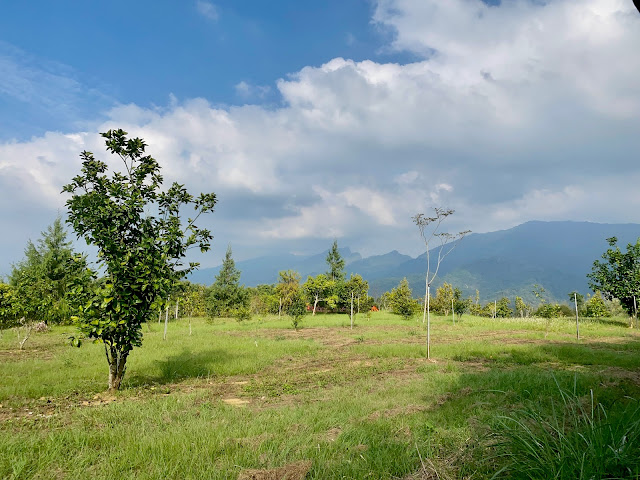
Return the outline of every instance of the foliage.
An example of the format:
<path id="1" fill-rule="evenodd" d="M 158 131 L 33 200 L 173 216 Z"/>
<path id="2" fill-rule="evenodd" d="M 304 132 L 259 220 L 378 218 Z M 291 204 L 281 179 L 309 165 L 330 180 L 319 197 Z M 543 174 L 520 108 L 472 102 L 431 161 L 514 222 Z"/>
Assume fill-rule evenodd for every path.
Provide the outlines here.
<path id="1" fill-rule="evenodd" d="M 197 247 L 203 252 L 209 249 L 212 236 L 208 230 L 197 227 L 195 222 L 202 213 L 212 212 L 216 202 L 215 194 L 201 194 L 195 199 L 183 186 L 174 182 L 166 191 L 162 191 L 163 180 L 158 162 L 151 156 L 145 154 L 146 144 L 141 138 L 128 139 L 124 130 L 110 130 L 102 134 L 108 152 L 117 155 L 124 162 L 124 172 L 113 172 L 109 177 L 107 164 L 94 158 L 92 152 L 82 151 L 82 172 L 62 189 L 73 196 L 66 202 L 69 213 L 69 221 L 77 234 L 96 247 L 105 274 L 104 280 L 91 290 L 91 298 L 83 308 L 76 322 L 82 335 L 103 343 L 109 367 L 109 389 L 118 389 L 125 372 L 127 359 L 132 349 L 142 343 L 142 323 L 152 320 L 152 308 L 164 299 L 178 281 L 197 267 L 196 263 L 182 264 L 188 248 Z M 181 207 L 191 206 L 197 214 L 182 225 Z M 75 289 L 79 293 L 84 287 Z"/>
<path id="2" fill-rule="evenodd" d="M 420 305 L 418 301 L 414 299 L 408 282 L 405 277 L 396 288 L 392 289 L 389 295 L 389 306 L 392 312 L 397 315 L 400 315 L 406 319 L 408 319 L 418 313 L 420 309 Z"/>
<path id="3" fill-rule="evenodd" d="M 443 315 L 448 316 L 451 310 L 453 304 L 454 298 L 454 290 L 452 285 L 446 282 L 444 282 L 442 286 L 436 290 L 436 294 L 435 297 L 432 297 L 430 304 L 432 310 Z"/>
<path id="4" fill-rule="evenodd" d="M 324 274 L 320 274 L 315 277 L 308 276 L 307 281 L 301 286 L 306 297 L 308 303 L 313 304 L 313 315 L 315 315 L 318 303 L 324 300 L 332 294 L 331 289 L 335 282 L 330 281 L 328 276 Z"/>
<path id="5" fill-rule="evenodd" d="M 585 305 L 585 310 L 584 315 L 587 317 L 595 318 L 608 317 L 612 315 L 608 308 L 603 298 L 598 290 L 595 294 L 588 299 Z"/>
<path id="6" fill-rule="evenodd" d="M 230 244 L 227 248 L 224 261 L 219 272 L 209 290 L 207 295 L 206 306 L 207 315 L 211 318 L 219 317 L 232 316 L 234 311 L 240 308 L 248 307 L 249 297 L 245 287 L 239 284 L 241 272 L 235 267 L 235 263 L 232 257 L 232 250 Z"/>
<path id="7" fill-rule="evenodd" d="M 249 287 L 247 290 L 249 295 L 251 312 L 254 314 L 266 315 L 267 314 L 277 314 L 279 310 L 279 299 L 275 285 L 262 284 L 255 287 Z"/>
<path id="8" fill-rule="evenodd" d="M 276 286 L 276 290 L 279 299 L 281 311 L 287 312 L 291 306 L 297 299 L 298 292 L 300 288 L 300 280 L 301 278 L 299 273 L 292 270 L 279 271 L 279 280 Z"/>
<path id="9" fill-rule="evenodd" d="M 36 245 L 29 241 L 25 250 L 25 258 L 13 266 L 9 281 L 15 288 L 15 294 L 19 301 L 20 310 L 18 314 L 32 321 L 39 320 L 49 323 L 69 323 L 74 312 L 86 299 L 76 287 L 88 288 L 93 280 L 93 275 L 88 269 L 86 257 L 73 251 L 60 216 L 42 234 Z"/>
<path id="10" fill-rule="evenodd" d="M 513 316 L 513 311 L 511 308 L 511 301 L 507 297 L 503 297 L 496 301 L 495 308 L 496 309 L 495 316 L 498 318 L 509 318 Z"/>
<path id="11" fill-rule="evenodd" d="M 600 291 L 605 298 L 610 300 L 616 298 L 620 300 L 622 306 L 629 316 L 634 316 L 636 312 L 634 305 L 634 298 L 640 304 L 640 238 L 633 244 L 628 244 L 626 252 L 622 252 L 618 246 L 616 237 L 606 239 L 610 247 L 602 256 L 603 261 L 597 260 L 593 263 L 592 272 L 587 275 L 592 291 Z"/>
<path id="12" fill-rule="evenodd" d="M 511 416 L 502 418 L 497 447 L 500 455 L 508 462 L 499 474 L 504 478 L 525 479 L 591 479 L 636 478 L 640 473 L 640 407 L 637 401 L 608 411 L 603 404 L 594 402 L 592 391 L 588 403 L 575 393 L 575 388 L 573 392 L 561 391 L 562 404 L 558 405 L 554 402 L 550 414 L 541 413 L 540 406 L 532 402 L 528 407 Z"/>
<path id="13" fill-rule="evenodd" d="M 286 309 L 286 313 L 291 317 L 292 325 L 296 331 L 298 328 L 300 323 L 307 312 L 307 303 L 304 295 L 302 291 L 297 290 L 292 297 L 291 297 Z"/>
<path id="14" fill-rule="evenodd" d="M 183 281 L 180 295 L 178 298 L 180 302 L 180 308 L 184 315 L 190 317 L 201 317 L 206 315 L 206 302 L 207 290 L 205 285 L 195 284 L 188 281 Z"/>
<path id="15" fill-rule="evenodd" d="M 18 300 L 16 288 L 8 284 L 0 282 L 0 330 L 3 329 L 12 327 L 17 325 L 18 319 L 18 315 L 21 309 Z"/>
<path id="16" fill-rule="evenodd" d="M 521 298 L 523 297 L 516 296 L 515 301 L 515 310 L 518 315 L 522 318 L 529 315 L 530 309 L 531 311 L 531 306 L 525 303 L 525 301 Z"/>
<path id="17" fill-rule="evenodd" d="M 562 316 L 561 306 L 558 304 L 542 303 L 534 313 L 535 316 L 549 319 L 552 318 L 558 318 Z"/>
<path id="18" fill-rule="evenodd" d="M 328 253 L 326 259 L 329 269 L 326 274 L 329 280 L 337 282 L 342 282 L 346 275 L 344 271 L 345 261 L 342 257 L 338 249 L 337 240 L 334 240 L 331 248 Z"/>

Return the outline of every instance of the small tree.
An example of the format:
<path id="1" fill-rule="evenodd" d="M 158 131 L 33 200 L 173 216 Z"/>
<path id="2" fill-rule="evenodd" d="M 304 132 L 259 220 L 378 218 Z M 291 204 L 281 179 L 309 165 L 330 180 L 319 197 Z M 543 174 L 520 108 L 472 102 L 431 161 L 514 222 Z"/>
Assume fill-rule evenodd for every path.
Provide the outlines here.
<path id="1" fill-rule="evenodd" d="M 435 216 L 431 217 L 422 214 L 418 214 L 413 217 L 413 221 L 417 225 L 426 248 L 426 253 L 427 267 L 425 279 L 425 286 L 426 286 L 424 307 L 423 312 L 423 323 L 427 322 L 427 358 L 430 360 L 430 287 L 437 275 L 441 264 L 445 257 L 451 253 L 461 239 L 465 237 L 471 230 L 462 231 L 454 234 L 439 231 L 442 222 L 456 211 L 437 207 L 434 208 Z M 435 241 L 438 244 L 436 248 L 437 256 L 434 260 L 434 267 L 432 271 L 431 266 L 430 245 Z"/>
<path id="2" fill-rule="evenodd" d="M 300 323 L 305 315 L 307 311 L 307 305 L 306 300 L 303 293 L 299 290 L 297 290 L 290 299 L 290 301 L 287 306 L 287 314 L 291 317 L 292 321 L 292 325 L 297 332 Z"/>
<path id="3" fill-rule="evenodd" d="M 217 317 L 234 316 L 237 310 L 242 309 L 248 306 L 248 294 L 245 288 L 239 284 L 241 272 L 236 267 L 233 259 L 231 246 L 229 245 L 226 251 L 225 258 L 218 274 L 215 278 L 214 282 L 209 289 L 206 308 L 208 316 L 212 318 Z"/>
<path id="4" fill-rule="evenodd" d="M 346 275 L 344 271 L 345 261 L 342 257 L 338 249 L 337 240 L 334 240 L 331 248 L 326 258 L 326 261 L 329 267 L 327 274 L 326 274 L 329 280 L 337 282 L 343 282 Z"/>
<path id="5" fill-rule="evenodd" d="M 150 321 L 157 307 L 176 283 L 197 267 L 196 263 L 182 264 L 188 248 L 197 247 L 203 252 L 209 250 L 212 236 L 208 230 L 197 227 L 195 222 L 202 213 L 212 212 L 216 202 L 215 193 L 203 194 L 195 198 L 187 192 L 183 185 L 174 182 L 166 191 L 162 191 L 163 180 L 158 162 L 151 156 L 145 154 L 146 144 L 141 138 L 128 139 L 124 130 L 110 130 L 102 135 L 106 140 L 107 151 L 120 157 L 124 165 L 124 171 L 107 176 L 108 168 L 106 163 L 95 159 L 91 152 L 82 151 L 82 173 L 62 189 L 73 196 L 66 202 L 69 213 L 69 221 L 78 235 L 97 248 L 105 280 L 93 289 L 91 299 L 82 309 L 77 319 L 77 324 L 81 334 L 104 344 L 109 370 L 109 390 L 118 390 L 126 370 L 126 363 L 131 350 L 142 343 L 142 323 Z M 184 224 L 180 211 L 185 206 L 192 206 L 196 215 Z M 79 346 L 79 338 L 73 342 Z"/>
<path id="6" fill-rule="evenodd" d="M 598 290 L 593 296 L 588 299 L 585 306 L 585 316 L 593 318 L 609 317 L 611 314 L 600 292 Z"/>
<path id="7" fill-rule="evenodd" d="M 351 275 L 349 280 L 345 284 L 344 292 L 350 300 L 350 315 L 351 329 L 353 329 L 354 319 L 354 299 L 359 299 L 361 295 L 366 295 L 368 291 L 369 287 L 368 282 L 364 280 L 361 276 L 356 274 L 357 275 Z"/>
<path id="8" fill-rule="evenodd" d="M 394 314 L 400 315 L 406 319 L 410 318 L 418 312 L 420 307 L 418 301 L 414 299 L 408 282 L 405 277 L 394 290 L 393 288 L 389 295 L 389 306 Z"/>
<path id="9" fill-rule="evenodd" d="M 297 271 L 290 270 L 279 272 L 279 281 L 276 288 L 280 303 L 279 314 L 280 315 L 282 311 L 287 312 L 294 301 L 300 287 L 300 275 Z"/>
<path id="10" fill-rule="evenodd" d="M 24 252 L 24 259 L 13 265 L 9 281 L 16 289 L 16 294 L 21 300 L 21 307 L 20 315 L 25 317 L 28 321 L 43 321 L 47 323 L 69 323 L 74 309 L 88 300 L 74 288 L 80 286 L 88 288 L 93 281 L 93 275 L 88 269 L 86 257 L 73 251 L 61 218 L 59 216 L 42 234 L 37 243 L 28 242 Z"/>
<path id="11" fill-rule="evenodd" d="M 330 283 L 327 276 L 323 274 L 320 274 L 315 277 L 309 276 L 306 282 L 302 286 L 303 290 L 305 293 L 309 302 L 313 304 L 313 315 L 315 315 L 318 303 L 323 300 L 330 294 Z"/>
<path id="12" fill-rule="evenodd" d="M 526 313 L 530 311 L 531 307 L 525 303 L 522 297 L 516 296 L 515 301 L 515 306 L 516 312 L 521 316 L 519 317 L 524 318 Z"/>

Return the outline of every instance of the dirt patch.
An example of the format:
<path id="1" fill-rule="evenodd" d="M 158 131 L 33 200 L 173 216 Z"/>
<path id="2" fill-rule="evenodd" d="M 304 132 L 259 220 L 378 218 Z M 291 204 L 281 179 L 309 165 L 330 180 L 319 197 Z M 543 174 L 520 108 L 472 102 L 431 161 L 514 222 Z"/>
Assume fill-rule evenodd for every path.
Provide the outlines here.
<path id="1" fill-rule="evenodd" d="M 248 469 L 241 472 L 238 477 L 238 480 L 301 480 L 305 478 L 310 470 L 312 465 L 311 460 L 304 460 L 273 469 Z"/>
<path id="2" fill-rule="evenodd" d="M 242 399 L 238 398 L 225 398 L 227 399 L 222 399 L 222 400 L 225 404 L 237 407 L 243 407 L 251 403 L 247 400 Z"/>
<path id="3" fill-rule="evenodd" d="M 335 442 L 341 433 L 343 431 L 338 427 L 334 427 L 327 431 L 323 437 L 323 440 L 329 442 Z"/>
<path id="4" fill-rule="evenodd" d="M 415 405 L 408 405 L 399 407 L 382 411 L 378 411 L 371 414 L 368 418 L 370 420 L 376 420 L 382 418 L 392 418 L 401 415 L 408 415 L 425 411 L 427 410 L 427 406 Z"/>

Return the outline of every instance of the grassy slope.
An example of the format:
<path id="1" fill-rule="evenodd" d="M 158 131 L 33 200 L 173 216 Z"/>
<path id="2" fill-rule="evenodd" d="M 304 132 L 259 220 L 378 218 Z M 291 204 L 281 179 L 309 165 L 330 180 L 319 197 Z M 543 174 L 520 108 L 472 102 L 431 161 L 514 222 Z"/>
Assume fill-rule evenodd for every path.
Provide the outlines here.
<path id="1" fill-rule="evenodd" d="M 29 339 L 25 351 L 18 351 L 14 332 L 2 332 L 0 349 L 0 478 L 235 478 L 245 468 L 273 468 L 304 459 L 313 461 L 308 478 L 406 478 L 424 469 L 437 471 L 441 478 L 488 478 L 500 465 L 488 457 L 488 434 L 498 417 L 530 401 L 549 409 L 550 399 L 558 397 L 558 385 L 586 396 L 592 388 L 597 399 L 607 405 L 640 395 L 640 335 L 621 321 L 582 323 L 580 342 L 574 339 L 575 324 L 567 320 L 495 320 L 467 317 L 453 326 L 450 319 L 436 317 L 432 326 L 432 362 L 425 361 L 424 330 L 421 324 L 381 312 L 368 319 L 362 314 L 351 331 L 345 315 L 305 317 L 303 329 L 294 333 L 288 321 L 271 318 L 239 324 L 232 320 L 211 325 L 196 318 L 191 337 L 185 320 L 170 324 L 168 341 L 162 341 L 162 329 L 155 324 L 145 333 L 144 346 L 133 351 L 122 391 L 114 397 L 105 396 L 106 364 L 101 345 L 87 345 L 77 350 L 66 345 L 71 327 L 59 327 Z"/>

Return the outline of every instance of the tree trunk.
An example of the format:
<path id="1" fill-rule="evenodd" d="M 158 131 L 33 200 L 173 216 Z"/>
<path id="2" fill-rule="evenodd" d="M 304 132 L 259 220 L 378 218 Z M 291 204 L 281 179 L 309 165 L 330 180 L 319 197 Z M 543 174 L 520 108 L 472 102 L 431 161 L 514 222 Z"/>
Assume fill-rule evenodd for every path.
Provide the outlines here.
<path id="1" fill-rule="evenodd" d="M 316 312 L 317 304 L 319 300 L 319 295 L 315 295 L 315 298 L 314 303 L 312 316 L 315 316 Z"/>
<path id="2" fill-rule="evenodd" d="M 175 320 L 178 320 L 178 315 L 179 301 L 179 297 L 176 301 L 175 312 Z"/>
<path id="3" fill-rule="evenodd" d="M 427 319 L 427 359 L 430 359 L 430 287 L 431 286 L 427 285 L 427 301 L 426 305 Z"/>
<path id="4" fill-rule="evenodd" d="M 116 347 L 110 346 L 109 348 L 105 343 L 105 351 L 109 365 L 109 376 L 108 389 L 113 392 L 119 390 L 123 378 L 126 370 L 126 364 L 128 353 L 122 353 L 117 351 Z"/>
<path id="5" fill-rule="evenodd" d="M 164 329 L 163 340 L 166 340 L 167 336 L 168 322 L 168 315 L 169 307 L 168 302 L 165 309 L 165 318 Z"/>
<path id="6" fill-rule="evenodd" d="M 353 329 L 353 323 L 354 305 L 354 292 L 352 292 L 351 297 L 351 329 Z"/>

